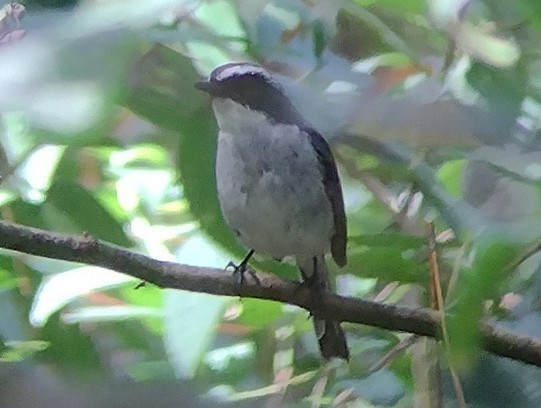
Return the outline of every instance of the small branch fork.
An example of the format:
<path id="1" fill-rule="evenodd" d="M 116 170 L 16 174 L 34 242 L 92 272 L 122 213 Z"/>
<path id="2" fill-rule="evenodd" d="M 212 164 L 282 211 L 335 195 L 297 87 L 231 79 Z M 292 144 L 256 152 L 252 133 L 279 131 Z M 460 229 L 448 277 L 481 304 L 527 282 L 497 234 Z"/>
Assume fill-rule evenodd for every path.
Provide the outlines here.
<path id="1" fill-rule="evenodd" d="M 368 301 L 326 293 L 315 299 L 308 288 L 300 287 L 297 282 L 285 280 L 269 274 L 257 273 L 257 279 L 246 279 L 241 287 L 223 269 L 193 266 L 156 260 L 140 254 L 100 241 L 88 236 L 79 237 L 63 235 L 0 221 L 0 247 L 28 254 L 98 266 L 126 274 L 161 287 L 228 296 L 238 296 L 265 299 L 291 304 L 308 310 L 311 314 L 334 320 L 368 325 L 394 331 L 407 332 L 421 336 L 438 337 L 440 332 L 439 325 L 439 312 L 426 309 L 416 309 Z M 493 354 L 541 367 L 541 340 L 512 333 L 489 323 L 482 323 L 480 327 L 483 349 Z"/>

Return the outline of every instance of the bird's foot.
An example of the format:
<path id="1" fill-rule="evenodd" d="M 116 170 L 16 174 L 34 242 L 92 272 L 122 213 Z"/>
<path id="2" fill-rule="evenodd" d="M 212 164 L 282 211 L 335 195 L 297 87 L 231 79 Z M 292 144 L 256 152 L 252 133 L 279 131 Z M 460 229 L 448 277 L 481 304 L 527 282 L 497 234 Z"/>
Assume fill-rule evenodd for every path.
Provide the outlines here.
<path id="1" fill-rule="evenodd" d="M 248 273 L 253 279 L 255 281 L 260 285 L 261 283 L 255 272 L 250 268 L 248 267 L 248 263 L 250 259 L 254 253 L 254 250 L 250 250 L 243 260 L 242 260 L 240 264 L 236 265 L 231 261 L 227 264 L 226 269 L 233 268 L 233 278 L 234 276 L 236 286 L 239 288 L 243 285 L 246 279 L 244 274 Z"/>
<path id="2" fill-rule="evenodd" d="M 300 283 L 300 287 L 304 287 L 312 291 L 316 291 L 316 289 L 321 290 L 318 288 L 322 283 L 317 272 L 317 259 L 315 256 L 313 259 L 313 264 L 312 268 L 311 273 L 299 267 L 299 269 L 302 279 Z"/>
<path id="3" fill-rule="evenodd" d="M 309 276 L 303 274 L 302 278 L 304 279 L 300 282 L 301 287 L 305 287 L 311 290 L 315 289 L 317 287 L 318 283 L 318 278 L 315 273 Z"/>
<path id="4" fill-rule="evenodd" d="M 141 281 L 137 283 L 134 287 L 135 291 L 136 290 L 140 289 L 146 286 L 147 282 L 143 280 L 141 280 Z"/>
<path id="5" fill-rule="evenodd" d="M 319 285 L 317 277 L 315 275 L 309 276 L 302 274 L 302 280 L 296 282 L 297 286 L 294 291 L 294 296 L 296 296 L 301 290 L 305 289 L 309 291 L 311 296 L 313 297 L 317 296 L 320 292 L 318 290 L 318 285 Z"/>
<path id="6" fill-rule="evenodd" d="M 229 262 L 226 267 L 226 269 L 233 268 L 233 275 L 235 282 L 238 287 L 242 286 L 246 280 L 245 274 L 248 273 L 259 285 L 260 283 L 259 279 L 256 274 L 252 269 L 247 266 L 247 264 L 241 263 L 237 265 L 232 262 Z"/>

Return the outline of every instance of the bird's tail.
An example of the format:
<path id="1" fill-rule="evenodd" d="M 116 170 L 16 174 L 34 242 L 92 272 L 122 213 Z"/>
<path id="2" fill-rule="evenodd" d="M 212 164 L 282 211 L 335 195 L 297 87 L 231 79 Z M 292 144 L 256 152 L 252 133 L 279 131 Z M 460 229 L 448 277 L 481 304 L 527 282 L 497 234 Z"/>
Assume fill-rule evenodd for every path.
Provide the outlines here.
<path id="1" fill-rule="evenodd" d="M 314 318 L 314 326 L 319 345 L 320 351 L 324 359 L 328 360 L 335 357 L 349 360 L 349 352 L 345 335 L 340 326 L 339 322 Z M 297 264 L 305 284 L 309 285 L 313 292 L 314 296 L 331 290 L 327 269 L 325 262 L 324 255 L 303 259 L 297 258 Z"/>

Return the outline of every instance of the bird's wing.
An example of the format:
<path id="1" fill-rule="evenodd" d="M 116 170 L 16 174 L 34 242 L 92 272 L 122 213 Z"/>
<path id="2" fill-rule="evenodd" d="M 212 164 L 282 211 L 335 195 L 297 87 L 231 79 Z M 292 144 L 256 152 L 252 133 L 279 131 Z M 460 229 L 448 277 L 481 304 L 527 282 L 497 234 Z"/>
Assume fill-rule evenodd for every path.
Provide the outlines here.
<path id="1" fill-rule="evenodd" d="M 331 240 L 331 251 L 334 261 L 340 266 L 344 266 L 347 262 L 346 253 L 347 229 L 342 190 L 339 177 L 333 155 L 327 142 L 318 132 L 312 129 L 304 129 L 306 132 L 312 145 L 317 153 L 318 158 L 323 170 L 323 181 L 326 194 L 331 204 L 333 213 L 334 225 L 334 233 Z"/>

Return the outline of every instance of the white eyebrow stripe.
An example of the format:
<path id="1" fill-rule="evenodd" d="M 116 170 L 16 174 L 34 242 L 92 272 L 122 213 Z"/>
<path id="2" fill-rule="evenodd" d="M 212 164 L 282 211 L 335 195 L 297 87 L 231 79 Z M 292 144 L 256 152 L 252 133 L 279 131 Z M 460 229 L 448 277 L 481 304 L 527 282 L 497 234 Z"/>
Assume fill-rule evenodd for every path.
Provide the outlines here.
<path id="1" fill-rule="evenodd" d="M 252 73 L 255 74 L 260 74 L 266 77 L 270 77 L 267 71 L 261 67 L 256 65 L 248 64 L 240 64 L 238 65 L 233 65 L 223 69 L 217 73 L 216 78 L 217 81 L 221 81 L 230 78 L 234 76 L 239 76 Z"/>

